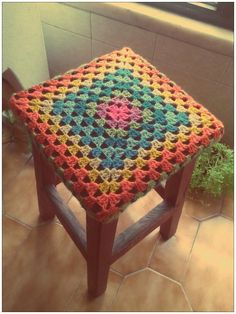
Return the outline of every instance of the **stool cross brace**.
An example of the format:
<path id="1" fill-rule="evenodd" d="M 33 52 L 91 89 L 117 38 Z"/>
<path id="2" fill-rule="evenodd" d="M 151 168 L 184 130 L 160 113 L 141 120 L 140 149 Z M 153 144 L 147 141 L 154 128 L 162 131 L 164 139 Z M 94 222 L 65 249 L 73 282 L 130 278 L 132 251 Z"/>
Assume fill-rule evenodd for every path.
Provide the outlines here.
<path id="1" fill-rule="evenodd" d="M 115 238 L 116 229 L 118 221 L 118 217 L 109 222 L 103 223 L 96 220 L 86 213 L 86 232 L 69 208 L 60 197 L 55 187 L 60 181 L 56 175 L 48 161 L 42 155 L 33 142 L 33 152 L 39 211 L 42 219 L 45 220 L 53 219 L 56 215 L 86 260 L 87 262 L 88 293 L 96 297 L 106 291 L 109 269 L 111 264 L 124 254 L 151 232 L 155 229 L 160 226 L 160 232 L 163 238 L 167 240 L 175 234 L 181 214 L 186 192 L 190 181 L 195 162 L 195 160 L 193 160 L 180 170 L 169 178 L 164 187 L 160 185 L 155 188 L 163 199 L 163 201 L 135 223 L 129 227 Z"/>

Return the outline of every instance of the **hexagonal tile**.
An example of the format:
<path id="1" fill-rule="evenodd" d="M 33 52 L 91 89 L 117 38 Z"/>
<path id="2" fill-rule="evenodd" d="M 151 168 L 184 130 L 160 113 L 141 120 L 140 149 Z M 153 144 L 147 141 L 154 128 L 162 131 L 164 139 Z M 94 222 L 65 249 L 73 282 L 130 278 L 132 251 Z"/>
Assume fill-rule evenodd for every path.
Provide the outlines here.
<path id="1" fill-rule="evenodd" d="M 156 248 L 150 263 L 150 267 L 159 272 L 169 277 L 178 281 L 182 280 L 187 264 L 188 259 L 193 245 L 198 228 L 199 223 L 194 219 L 185 215 L 182 215 L 180 220 L 176 234 L 171 238 L 167 241 L 164 241 L 161 236 L 159 236 Z"/>
<path id="2" fill-rule="evenodd" d="M 84 259 L 73 242 L 62 227 L 54 223 L 50 223 L 33 229 L 27 239 L 20 248 L 12 261 L 7 266 L 3 278 L 3 311 L 33 311 L 62 311 L 72 295 L 79 286 L 86 274 L 86 264 Z"/>
<path id="3" fill-rule="evenodd" d="M 192 305 L 194 311 L 233 311 L 233 301 L 234 297 L 233 288 L 233 222 L 222 217 L 216 217 L 209 220 L 202 222 L 193 248 L 188 268 L 184 281 L 184 288 Z"/>
<path id="4" fill-rule="evenodd" d="M 109 311 L 146 311 L 144 312 L 153 311 L 157 312 L 160 311 L 191 311 L 190 306 L 180 285 L 177 283 L 149 269 L 144 270 L 131 275 L 127 276 L 121 285 L 116 298 Z"/>

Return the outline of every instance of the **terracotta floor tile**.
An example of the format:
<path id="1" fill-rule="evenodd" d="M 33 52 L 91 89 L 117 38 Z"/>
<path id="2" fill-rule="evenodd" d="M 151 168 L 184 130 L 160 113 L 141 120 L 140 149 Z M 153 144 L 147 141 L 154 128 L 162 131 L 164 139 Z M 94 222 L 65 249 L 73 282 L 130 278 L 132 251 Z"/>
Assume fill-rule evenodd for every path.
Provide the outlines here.
<path id="1" fill-rule="evenodd" d="M 184 287 L 191 303 L 194 311 L 233 311 L 233 222 L 221 217 L 216 217 L 206 221 L 202 222 L 193 248 L 189 265 L 184 282 Z"/>
<path id="2" fill-rule="evenodd" d="M 87 293 L 87 284 L 86 280 L 81 280 L 83 281 L 81 285 L 75 293 L 65 309 L 65 311 L 85 312 L 88 311 L 107 311 L 111 305 L 115 297 L 119 287 L 122 281 L 122 277 L 110 271 L 107 288 L 106 292 L 102 295 L 98 297 L 94 298 L 90 297 Z M 86 279 L 85 275 L 82 279 Z"/>
<path id="3" fill-rule="evenodd" d="M 162 199 L 156 191 L 152 189 L 153 190 L 149 191 L 146 195 L 142 197 L 125 209 L 126 210 L 122 213 L 120 215 L 117 227 L 117 234 L 123 231 L 128 227 L 141 218 L 161 202 L 162 202 Z"/>
<path id="4" fill-rule="evenodd" d="M 191 309 L 189 306 L 182 289 L 180 285 L 159 274 L 155 273 L 148 269 L 142 271 L 128 276 L 122 283 L 117 296 L 110 310 L 111 311 L 156 311 L 154 312 L 163 311 L 190 311 Z"/>
<path id="5" fill-rule="evenodd" d="M 122 277 L 115 272 L 110 271 L 107 293 L 96 299 L 88 298 L 87 291 L 86 262 L 61 225 L 53 223 L 45 224 L 39 220 L 35 177 L 32 158 L 25 154 L 25 147 L 17 143 L 3 144 L 3 210 L 8 217 L 4 216 L 3 221 L 3 311 L 187 311 L 191 310 L 181 286 L 175 282 L 147 268 L 143 270 L 128 276 L 122 282 Z M 184 288 L 194 310 L 199 311 L 233 311 L 233 221 L 233 197 L 229 195 L 224 199 L 221 213 L 221 202 L 216 203 L 209 207 L 201 206 L 197 202 L 186 200 L 184 208 L 184 214 L 181 218 L 176 236 L 164 243 L 157 229 L 112 265 L 113 269 L 122 274 L 127 274 L 145 268 L 150 261 L 150 266 L 158 272 L 180 281 L 184 278 Z M 131 205 L 120 215 L 117 231 L 117 235 L 131 225 L 159 203 L 161 199 L 156 192 L 152 190 L 147 195 Z M 57 188 L 65 202 L 67 202 L 84 227 L 85 225 L 85 211 L 78 202 L 61 183 Z M 216 214 L 221 214 L 229 219 L 218 217 L 206 220 Z M 197 220 L 202 221 L 197 234 L 199 224 Z M 31 227 L 41 225 L 30 231 Z M 197 232 L 196 242 L 193 241 Z M 20 222 L 29 226 L 22 226 Z"/>
<path id="6" fill-rule="evenodd" d="M 115 270 L 124 275 L 134 272 L 143 268 L 147 266 L 154 247 L 158 237 L 158 230 L 159 229 L 155 230 L 145 238 L 139 243 L 131 249 L 124 255 L 117 260 L 111 267 Z"/>
<path id="7" fill-rule="evenodd" d="M 187 264 L 188 259 L 191 251 L 198 228 L 199 223 L 192 218 L 184 215 L 182 215 L 180 220 L 176 234 L 170 239 L 168 241 L 164 241 L 160 235 L 158 239 L 156 248 L 150 263 L 150 267 L 159 272 L 175 280 L 180 281 L 182 280 Z"/>
<path id="8" fill-rule="evenodd" d="M 194 200 L 187 198 L 184 204 L 183 212 L 192 217 L 200 221 L 202 221 L 214 216 L 220 213 L 222 204 L 222 200 L 221 199 L 217 200 L 211 200 L 211 202 L 204 205 L 199 201 Z"/>
<path id="9" fill-rule="evenodd" d="M 86 229 L 86 212 L 81 206 L 79 201 L 73 196 L 70 200 L 69 199 L 68 206 L 69 206 L 71 210 L 79 221 L 82 226 Z"/>
<path id="10" fill-rule="evenodd" d="M 141 269 L 147 266 L 155 244 L 158 237 L 158 229 L 156 229 L 130 250 L 124 255 L 120 258 L 112 265 L 112 269 L 113 269 L 123 274 L 127 274 Z M 161 197 L 152 189 L 149 193 L 132 204 L 120 215 L 118 224 L 117 229 L 117 235 L 142 217 L 162 201 Z"/>
<path id="11" fill-rule="evenodd" d="M 225 197 L 224 198 L 222 206 L 222 215 L 232 219 L 234 219 L 234 197 L 233 193 L 229 193 L 231 192 L 227 193 Z"/>
<path id="12" fill-rule="evenodd" d="M 6 266 L 14 257 L 14 256 L 19 248 L 19 247 L 29 235 L 31 229 L 24 226 L 9 218 L 4 216 L 3 219 L 2 223 L 3 229 L 3 239 L 3 268 L 4 270 Z"/>
<path id="13" fill-rule="evenodd" d="M 2 159 L 3 181 L 3 193 L 5 192 L 5 188 L 7 184 L 13 180 L 19 173 L 22 169 L 25 164 L 30 157 L 30 154 L 26 152 L 26 150 L 23 143 L 17 142 L 12 142 L 10 143 L 4 144 L 2 147 Z"/>
<path id="14" fill-rule="evenodd" d="M 43 223 L 39 219 L 38 204 L 37 197 L 36 184 L 35 180 L 34 169 L 32 163 L 28 163 L 23 169 L 15 179 L 14 182 L 8 184 L 3 194 L 3 204 L 4 212 L 9 215 L 19 220 L 28 225 L 33 226 Z"/>
<path id="15" fill-rule="evenodd" d="M 64 201 L 66 204 L 69 201 L 72 195 L 72 194 L 63 183 L 59 183 L 56 187 L 57 190 L 60 196 Z"/>
<path id="16" fill-rule="evenodd" d="M 3 208 L 4 212 L 10 216 L 20 220 L 20 221 L 31 226 L 35 226 L 43 222 L 39 220 L 38 203 L 37 196 L 36 183 L 34 171 L 34 162 L 32 157 L 26 165 L 22 166 L 20 173 L 16 176 L 14 180 L 6 184 L 5 188 L 3 192 Z M 58 191 L 65 202 L 68 202 L 72 194 L 65 186 L 62 182 L 56 186 Z M 2 176 L 5 177 L 5 174 Z"/>
<path id="17" fill-rule="evenodd" d="M 74 244 L 61 226 L 54 223 L 52 223 L 35 228 L 31 231 L 30 235 L 20 248 L 11 263 L 7 265 L 3 278 L 3 311 L 63 311 L 66 304 L 78 287 L 86 274 L 86 265 L 84 259 Z"/>

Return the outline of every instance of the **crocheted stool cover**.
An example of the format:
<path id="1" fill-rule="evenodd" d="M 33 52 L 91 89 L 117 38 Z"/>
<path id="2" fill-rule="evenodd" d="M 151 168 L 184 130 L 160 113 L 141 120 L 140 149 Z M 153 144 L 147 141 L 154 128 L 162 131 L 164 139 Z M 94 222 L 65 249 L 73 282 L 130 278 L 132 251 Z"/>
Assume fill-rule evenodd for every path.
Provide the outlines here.
<path id="1" fill-rule="evenodd" d="M 98 220 L 102 222 L 111 218 L 156 185 L 181 168 L 205 147 L 220 139 L 223 134 L 223 125 L 219 120 L 166 76 L 158 71 L 154 66 L 128 48 L 124 48 L 98 58 L 85 65 L 26 90 L 13 95 L 11 99 L 11 107 L 24 123 L 43 153 L 52 163 L 58 175 L 66 185 L 79 200 L 84 208 Z"/>

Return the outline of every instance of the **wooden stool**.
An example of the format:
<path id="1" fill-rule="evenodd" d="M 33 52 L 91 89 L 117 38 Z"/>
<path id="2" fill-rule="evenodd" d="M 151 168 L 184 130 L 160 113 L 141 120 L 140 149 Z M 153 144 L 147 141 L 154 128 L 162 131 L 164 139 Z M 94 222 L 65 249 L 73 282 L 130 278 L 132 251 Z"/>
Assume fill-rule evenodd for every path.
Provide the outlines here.
<path id="1" fill-rule="evenodd" d="M 33 153 L 40 215 L 44 220 L 52 219 L 56 215 L 87 261 L 88 290 L 91 295 L 98 296 L 106 290 L 109 268 L 113 263 L 152 231 L 159 226 L 162 237 L 167 240 L 175 234 L 196 158 L 203 148 L 220 139 L 223 133 L 223 125 L 206 109 L 195 101 L 178 86 L 141 57 L 127 47 L 94 60 L 83 66 L 12 96 L 10 103 L 14 111 L 26 125 L 32 140 Z M 152 187 L 164 198 L 161 203 L 115 238 L 116 229 L 119 215 L 128 205 L 147 193 Z M 86 210 L 86 232 L 57 192 L 55 186 L 62 180 Z M 166 180 L 165 186 L 160 184 Z"/>

